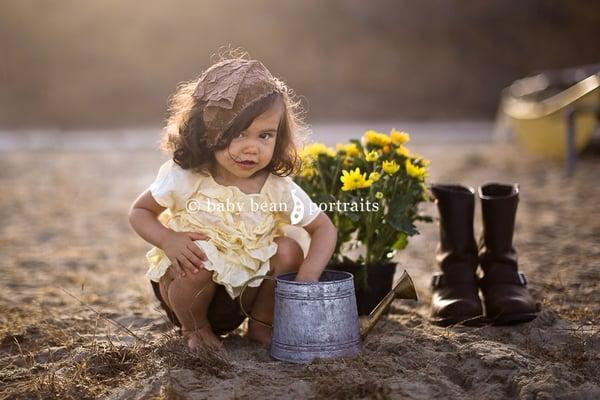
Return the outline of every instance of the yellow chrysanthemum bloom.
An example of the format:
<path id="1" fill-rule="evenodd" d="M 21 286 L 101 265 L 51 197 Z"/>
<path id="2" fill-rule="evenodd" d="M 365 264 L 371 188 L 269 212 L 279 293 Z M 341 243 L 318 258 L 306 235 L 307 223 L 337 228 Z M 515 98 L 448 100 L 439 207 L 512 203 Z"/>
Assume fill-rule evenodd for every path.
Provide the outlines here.
<path id="1" fill-rule="evenodd" d="M 390 161 L 383 161 L 382 167 L 383 171 L 391 175 L 396 173 L 399 169 L 400 167 L 394 160 Z"/>
<path id="2" fill-rule="evenodd" d="M 410 155 L 410 153 L 408 149 L 404 146 L 400 145 L 395 151 L 397 155 L 407 157 L 411 156 Z"/>
<path id="3" fill-rule="evenodd" d="M 385 145 L 384 147 L 383 145 L 382 152 L 384 154 L 388 154 L 390 151 L 390 147 L 389 145 Z"/>
<path id="4" fill-rule="evenodd" d="M 385 195 L 381 192 L 377 192 L 375 195 L 376 199 L 382 199 L 384 196 Z"/>
<path id="5" fill-rule="evenodd" d="M 426 168 L 413 165 L 411 161 L 406 159 L 405 164 L 406 170 L 408 175 L 414 177 L 419 178 L 423 178 L 427 175 Z"/>
<path id="6" fill-rule="evenodd" d="M 354 171 L 343 170 L 340 179 L 343 184 L 342 191 L 346 191 L 370 187 L 374 181 L 366 179 L 366 173 L 361 173 L 360 168 L 357 167 Z"/>
<path id="7" fill-rule="evenodd" d="M 336 148 L 338 152 L 343 152 L 349 157 L 353 157 L 358 155 L 359 151 L 358 146 L 354 143 L 349 143 L 347 144 L 338 144 L 337 143 Z"/>
<path id="8" fill-rule="evenodd" d="M 379 154 L 378 152 L 373 150 L 373 151 L 368 152 L 365 156 L 366 161 L 370 162 L 374 162 L 375 161 L 379 158 Z"/>
<path id="9" fill-rule="evenodd" d="M 382 133 L 377 132 L 372 130 L 369 130 L 364 133 L 361 140 L 362 140 L 363 145 L 372 145 L 378 147 L 382 147 L 391 144 L 392 140 L 390 137 Z"/>
<path id="10" fill-rule="evenodd" d="M 369 176 L 369 180 L 373 180 L 371 181 L 376 182 L 380 179 L 380 174 L 377 172 L 371 172 Z"/>
<path id="11" fill-rule="evenodd" d="M 304 147 L 300 152 L 300 157 L 305 158 L 317 158 L 320 154 L 324 154 L 333 157 L 336 155 L 336 152 L 332 149 L 321 143 L 313 143 Z"/>
<path id="12" fill-rule="evenodd" d="M 401 132 L 394 129 L 390 132 L 390 137 L 392 142 L 397 145 L 400 146 L 406 143 L 410 140 L 410 136 L 409 134 L 405 132 Z"/>

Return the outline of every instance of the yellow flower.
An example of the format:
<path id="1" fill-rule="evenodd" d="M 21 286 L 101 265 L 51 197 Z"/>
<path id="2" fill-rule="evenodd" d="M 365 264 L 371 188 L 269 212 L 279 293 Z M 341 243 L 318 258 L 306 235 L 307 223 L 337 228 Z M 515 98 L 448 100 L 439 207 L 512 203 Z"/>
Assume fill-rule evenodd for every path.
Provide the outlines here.
<path id="1" fill-rule="evenodd" d="M 390 132 L 390 137 L 393 143 L 400 146 L 406 143 L 410 140 L 410 136 L 409 134 L 405 132 L 401 132 L 394 129 Z"/>
<path id="2" fill-rule="evenodd" d="M 394 160 L 390 161 L 383 161 L 382 167 L 383 171 L 391 175 L 396 173 L 399 169 L 400 167 Z"/>
<path id="3" fill-rule="evenodd" d="M 366 173 L 361 173 L 360 168 L 357 167 L 354 171 L 343 170 L 340 179 L 343 184 L 342 189 L 343 191 L 347 191 L 356 189 L 367 188 L 372 185 L 373 181 L 366 179 Z"/>
<path id="4" fill-rule="evenodd" d="M 413 165 L 411 161 L 407 159 L 405 162 L 406 171 L 409 176 L 415 177 L 420 179 L 425 177 L 427 175 L 426 168 Z"/>
<path id="5" fill-rule="evenodd" d="M 381 192 L 377 192 L 375 195 L 376 198 L 378 199 L 382 199 L 384 196 L 385 195 Z"/>
<path id="6" fill-rule="evenodd" d="M 374 162 L 375 161 L 379 158 L 379 154 L 378 152 L 373 150 L 373 151 L 368 152 L 365 157 L 366 161 L 370 162 Z"/>
<path id="7" fill-rule="evenodd" d="M 388 145 L 384 145 L 386 146 L 383 146 L 382 150 L 383 154 L 388 154 L 390 151 L 390 146 Z"/>
<path id="8" fill-rule="evenodd" d="M 401 145 L 395 150 L 395 151 L 397 155 L 407 157 L 411 156 L 409 150 L 405 147 Z"/>
<path id="9" fill-rule="evenodd" d="M 302 177 L 306 177 L 307 178 L 313 176 L 316 172 L 314 167 L 310 164 L 303 164 L 301 169 L 298 175 Z"/>
<path id="10" fill-rule="evenodd" d="M 372 180 L 374 182 L 378 181 L 380 178 L 380 174 L 377 172 L 371 172 L 369 176 L 369 180 Z"/>
<path id="11" fill-rule="evenodd" d="M 392 140 L 390 137 L 382 133 L 377 132 L 372 130 L 369 130 L 364 133 L 362 137 L 362 141 L 363 145 L 372 145 L 378 147 L 382 147 L 391 144 Z"/>
<path id="12" fill-rule="evenodd" d="M 427 168 L 430 164 L 430 161 L 415 153 L 414 158 L 420 166 Z"/>
<path id="13" fill-rule="evenodd" d="M 349 143 L 347 144 L 338 144 L 337 143 L 336 148 L 338 152 L 343 152 L 349 157 L 353 157 L 358 155 L 359 154 L 359 150 L 356 144 L 354 143 Z"/>
<path id="14" fill-rule="evenodd" d="M 333 157 L 336 155 L 335 151 L 321 143 L 313 143 L 306 146 L 300 151 L 300 156 L 303 158 L 313 158 L 311 159 L 317 158 L 320 154 L 324 154 Z"/>

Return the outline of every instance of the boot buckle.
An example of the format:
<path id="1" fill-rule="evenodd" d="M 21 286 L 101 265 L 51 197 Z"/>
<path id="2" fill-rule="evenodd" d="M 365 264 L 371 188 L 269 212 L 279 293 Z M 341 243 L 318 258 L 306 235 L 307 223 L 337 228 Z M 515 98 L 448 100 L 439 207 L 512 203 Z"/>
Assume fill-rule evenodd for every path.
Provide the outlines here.
<path id="1" fill-rule="evenodd" d="M 526 286 L 528 282 L 524 274 L 520 272 L 518 274 L 519 282 L 521 285 L 522 286 Z"/>
<path id="2" fill-rule="evenodd" d="M 529 283 L 528 282 L 524 274 L 520 272 L 511 273 L 507 275 L 494 275 L 484 274 L 483 278 L 479 278 L 480 286 L 494 285 L 497 284 L 507 284 L 525 286 Z"/>
<path id="3" fill-rule="evenodd" d="M 432 276 L 431 285 L 432 288 L 436 288 L 442 286 L 446 284 L 446 280 L 444 275 L 442 274 L 436 274 Z"/>

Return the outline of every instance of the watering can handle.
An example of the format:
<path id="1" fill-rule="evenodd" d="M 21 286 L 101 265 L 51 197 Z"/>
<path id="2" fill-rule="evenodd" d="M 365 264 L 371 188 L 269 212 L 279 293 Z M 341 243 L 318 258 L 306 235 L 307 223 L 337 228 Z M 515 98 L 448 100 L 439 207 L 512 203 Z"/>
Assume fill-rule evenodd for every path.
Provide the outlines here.
<path id="1" fill-rule="evenodd" d="M 253 277 L 252 278 L 245 282 L 245 283 L 242 288 L 241 292 L 239 296 L 239 302 L 240 308 L 243 314 L 248 318 L 254 321 L 266 326 L 272 329 L 272 325 L 265 322 L 257 319 L 248 314 L 244 308 L 243 304 L 242 299 L 244 292 L 250 283 L 256 280 L 261 279 L 268 279 L 273 280 L 276 284 L 276 280 L 272 277 L 268 275 L 261 275 Z"/>

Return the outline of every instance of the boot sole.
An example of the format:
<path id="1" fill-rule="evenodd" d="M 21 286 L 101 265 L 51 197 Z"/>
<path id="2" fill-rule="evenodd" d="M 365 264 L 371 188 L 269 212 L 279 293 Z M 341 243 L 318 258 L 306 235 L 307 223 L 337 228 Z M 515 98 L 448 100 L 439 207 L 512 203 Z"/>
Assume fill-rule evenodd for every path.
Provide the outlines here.
<path id="1" fill-rule="evenodd" d="M 486 322 L 485 318 L 482 314 L 478 316 L 473 316 L 455 317 L 432 319 L 430 319 L 430 322 L 435 325 L 442 327 L 447 327 L 452 325 L 475 326 L 483 326 Z"/>
<path id="2" fill-rule="evenodd" d="M 512 325 L 529 322 L 533 320 L 537 317 L 537 313 L 522 313 L 518 314 L 511 314 L 499 315 L 495 317 L 487 317 L 486 320 L 489 324 L 496 326 L 501 326 Z"/>

